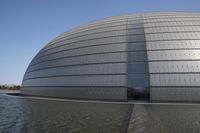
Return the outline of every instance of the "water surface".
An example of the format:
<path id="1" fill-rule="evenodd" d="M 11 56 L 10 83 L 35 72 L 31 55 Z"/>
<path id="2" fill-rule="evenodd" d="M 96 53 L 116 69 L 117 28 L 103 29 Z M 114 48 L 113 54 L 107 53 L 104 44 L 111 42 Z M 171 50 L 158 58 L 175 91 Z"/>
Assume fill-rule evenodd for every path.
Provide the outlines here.
<path id="1" fill-rule="evenodd" d="M 131 133 L 200 133 L 200 105 L 178 105 L 174 104 L 176 105 L 136 105 L 134 106 L 132 115 L 130 119 L 130 122 L 128 132 Z"/>
<path id="2" fill-rule="evenodd" d="M 50 100 L 40 99 L 25 98 L 18 96 L 9 96 L 5 94 L 0 94 L 0 133 L 127 133 L 125 132 L 132 133 L 200 133 L 200 104 L 194 105 L 163 105 L 141 104 L 122 104 L 100 103 L 79 102 L 65 101 Z"/>
<path id="3" fill-rule="evenodd" d="M 129 120 L 130 115 L 132 110 L 132 105 L 109 104 L 81 103 L 75 102 L 40 100 L 42 99 L 32 99 L 9 96 L 4 94 L 0 94 L 0 132 L 26 133 L 51 133 L 49 132 L 55 133 L 59 132 L 68 133 L 93 133 L 97 132 L 101 133 L 105 132 L 106 133 L 111 133 L 126 132 Z"/>

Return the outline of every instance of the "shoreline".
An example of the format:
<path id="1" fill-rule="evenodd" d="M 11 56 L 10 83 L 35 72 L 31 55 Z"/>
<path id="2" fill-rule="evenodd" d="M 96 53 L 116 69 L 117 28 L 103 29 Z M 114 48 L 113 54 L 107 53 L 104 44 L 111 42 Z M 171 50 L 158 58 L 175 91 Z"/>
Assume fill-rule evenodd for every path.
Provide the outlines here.
<path id="1" fill-rule="evenodd" d="M 0 90 L 0 93 L 20 93 L 20 90 L 12 90 L 7 89 L 3 90 Z"/>
<path id="2" fill-rule="evenodd" d="M 111 101 L 104 101 L 88 100 L 72 99 L 57 98 L 45 97 L 29 96 L 17 95 L 21 92 L 17 90 L 15 92 L 15 90 L 6 94 L 10 95 L 8 96 L 15 97 L 19 97 L 24 99 L 28 99 L 45 100 L 52 101 L 69 102 L 85 103 L 89 103 L 106 104 L 113 104 L 130 105 L 172 105 L 176 106 L 181 105 L 188 105 L 186 106 L 191 105 L 196 105 L 200 106 L 200 103 L 195 103 L 195 102 L 193 103 L 188 102 L 190 103 L 185 102 L 187 103 L 181 102 L 151 102 L 143 101 L 131 100 L 127 102 L 121 102 L 117 101 L 119 102 Z M 11 95 L 9 94 L 11 93 L 15 93 L 17 94 Z M 1 94 L 1 90 L 0 92 Z"/>

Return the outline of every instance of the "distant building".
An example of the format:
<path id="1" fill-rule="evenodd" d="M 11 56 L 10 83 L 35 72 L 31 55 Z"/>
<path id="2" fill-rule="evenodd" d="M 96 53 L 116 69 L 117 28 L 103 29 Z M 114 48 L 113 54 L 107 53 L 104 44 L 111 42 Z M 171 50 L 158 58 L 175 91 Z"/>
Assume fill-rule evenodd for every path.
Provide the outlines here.
<path id="1" fill-rule="evenodd" d="M 157 13 L 149 13 L 133 14 L 108 18 L 104 19 L 85 25 L 79 27 L 63 34 L 59 36 L 45 46 L 35 57 L 30 64 L 24 76 L 22 87 L 22 93 L 30 95 L 84 99 L 115 100 L 126 101 L 128 98 L 133 99 L 148 99 L 151 101 L 200 101 L 200 13 L 180 12 L 161 12 Z"/>

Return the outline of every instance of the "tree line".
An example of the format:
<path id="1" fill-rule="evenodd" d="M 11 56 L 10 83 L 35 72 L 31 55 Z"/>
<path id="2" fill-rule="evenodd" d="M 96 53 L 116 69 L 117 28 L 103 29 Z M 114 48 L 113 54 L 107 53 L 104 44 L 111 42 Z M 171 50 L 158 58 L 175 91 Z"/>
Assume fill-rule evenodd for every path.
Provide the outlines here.
<path id="1" fill-rule="evenodd" d="M 3 90 L 20 90 L 20 85 L 10 85 L 4 84 L 6 85 L 0 85 L 0 89 Z"/>

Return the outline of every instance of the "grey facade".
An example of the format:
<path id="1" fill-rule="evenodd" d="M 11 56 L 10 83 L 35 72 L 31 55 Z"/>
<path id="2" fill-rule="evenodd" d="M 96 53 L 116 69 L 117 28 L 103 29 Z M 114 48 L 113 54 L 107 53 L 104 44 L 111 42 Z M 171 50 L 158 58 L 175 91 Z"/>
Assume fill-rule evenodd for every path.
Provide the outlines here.
<path id="1" fill-rule="evenodd" d="M 101 20 L 85 25 L 79 27 L 63 34 L 59 36 L 45 46 L 34 58 L 30 64 L 24 76 L 22 84 L 22 93 L 30 95 L 58 97 L 85 99 L 114 100 L 127 100 L 127 90 L 133 90 L 137 93 L 148 93 L 150 96 L 150 101 L 200 101 L 200 13 L 163 12 L 165 13 L 151 13 L 135 14 L 113 17 Z"/>

